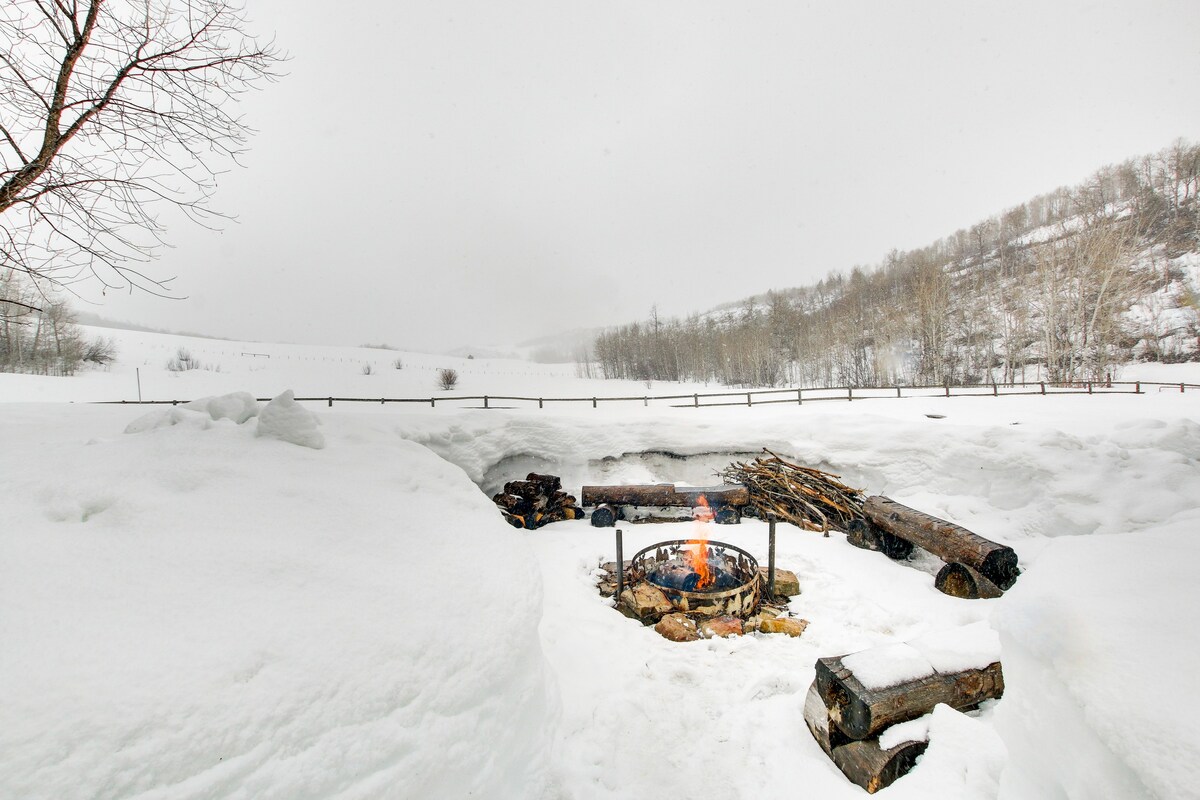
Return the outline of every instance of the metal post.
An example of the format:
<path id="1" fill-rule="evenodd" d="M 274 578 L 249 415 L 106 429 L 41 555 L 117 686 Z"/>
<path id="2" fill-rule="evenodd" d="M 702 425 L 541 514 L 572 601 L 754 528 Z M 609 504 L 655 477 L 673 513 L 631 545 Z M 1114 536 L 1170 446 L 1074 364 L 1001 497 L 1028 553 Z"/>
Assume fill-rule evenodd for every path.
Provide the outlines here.
<path id="1" fill-rule="evenodd" d="M 140 368 L 135 368 L 136 377 L 137 379 L 138 401 L 140 404 L 142 401 L 142 394 L 140 382 Z"/>
<path id="2" fill-rule="evenodd" d="M 775 594 L 775 576 L 776 526 L 776 520 L 773 515 L 768 518 L 769 528 L 768 578 L 768 597 L 773 598 Z"/>
<path id="3" fill-rule="evenodd" d="M 616 529 L 616 559 L 617 581 L 617 587 L 616 591 L 618 600 L 623 590 L 624 581 L 623 572 L 623 534 L 621 529 Z"/>

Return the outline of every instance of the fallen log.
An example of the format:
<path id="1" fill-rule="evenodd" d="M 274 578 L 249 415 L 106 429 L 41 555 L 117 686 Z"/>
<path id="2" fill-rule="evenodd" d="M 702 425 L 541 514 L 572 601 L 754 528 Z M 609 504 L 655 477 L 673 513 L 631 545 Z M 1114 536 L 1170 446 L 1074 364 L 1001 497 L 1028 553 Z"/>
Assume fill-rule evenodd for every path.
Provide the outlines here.
<path id="1" fill-rule="evenodd" d="M 938 573 L 935 579 L 935 587 L 940 591 L 951 596 L 967 599 L 990 599 L 1002 596 L 1004 592 L 990 580 L 976 570 L 966 565 L 952 562 L 945 565 Z"/>
<path id="2" fill-rule="evenodd" d="M 712 487 L 676 487 L 671 483 L 646 485 L 587 486 L 582 487 L 582 504 L 586 507 L 608 504 L 616 506 L 627 505 L 646 507 L 696 506 L 701 504 L 701 497 L 713 509 L 723 506 L 743 506 L 749 503 L 749 491 L 745 486 L 727 485 Z"/>
<path id="3" fill-rule="evenodd" d="M 885 531 L 933 553 L 946 561 L 967 565 L 976 570 L 1002 590 L 1006 590 L 1012 586 L 1019 574 L 1016 553 L 1010 548 L 991 541 L 957 525 L 910 508 L 883 496 L 870 496 L 864 506 L 864 514 L 869 521 Z"/>
<path id="4" fill-rule="evenodd" d="M 893 560 L 902 560 L 908 558 L 914 547 L 911 542 L 889 533 L 881 529 L 865 519 L 854 519 L 847 526 L 847 541 L 854 546 L 875 551 L 881 552 Z"/>
<path id="5" fill-rule="evenodd" d="M 1004 681 L 1000 662 L 995 662 L 982 669 L 972 669 L 951 673 L 935 673 L 922 678 L 879 689 L 868 689 L 842 662 L 842 657 L 825 657 L 816 661 L 816 685 L 833 723 L 850 738 L 857 740 L 867 739 L 893 724 L 917 718 L 930 712 L 937 703 L 944 703 L 957 710 L 969 709 L 988 699 L 1000 698 L 1004 690 Z"/>
<path id="6" fill-rule="evenodd" d="M 882 750 L 876 738 L 859 741 L 852 740 L 831 721 L 815 681 L 810 687 L 804 704 L 804 717 L 808 728 L 820 747 L 849 780 L 872 794 L 889 785 L 912 769 L 918 756 L 928 747 L 928 742 L 906 742 L 888 750 Z"/>

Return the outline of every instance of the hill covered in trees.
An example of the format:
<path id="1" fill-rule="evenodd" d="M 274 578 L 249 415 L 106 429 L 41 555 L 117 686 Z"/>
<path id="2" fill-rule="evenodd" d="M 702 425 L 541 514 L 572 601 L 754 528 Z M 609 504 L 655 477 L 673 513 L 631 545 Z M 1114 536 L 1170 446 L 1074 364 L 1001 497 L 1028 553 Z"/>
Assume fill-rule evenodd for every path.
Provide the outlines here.
<path id="1" fill-rule="evenodd" d="M 889 253 L 880 265 L 832 274 L 815 285 L 770 292 L 680 320 L 652 318 L 601 332 L 582 366 L 612 379 L 713 381 L 730 385 L 799 386 L 972 383 L 993 381 L 1103 379 L 1129 360 L 1179 361 L 1200 359 L 1200 319 L 1196 297 L 1200 286 L 1200 146 L 1181 140 L 1163 151 L 1102 168 L 1082 184 L 1042 195 L 915 251 Z"/>

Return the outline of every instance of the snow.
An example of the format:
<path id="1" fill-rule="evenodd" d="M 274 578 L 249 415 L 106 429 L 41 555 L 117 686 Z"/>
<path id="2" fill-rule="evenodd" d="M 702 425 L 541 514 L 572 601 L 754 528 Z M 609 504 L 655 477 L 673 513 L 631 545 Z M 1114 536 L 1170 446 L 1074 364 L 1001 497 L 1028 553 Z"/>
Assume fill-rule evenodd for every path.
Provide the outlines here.
<path id="1" fill-rule="evenodd" d="M 855 677 L 868 689 L 882 689 L 931 675 L 935 671 L 930 661 L 917 649 L 906 643 L 894 643 L 868 649 L 846 656 L 842 661 L 843 665 L 854 673 Z"/>
<path id="2" fill-rule="evenodd" d="M 325 440 L 319 428 L 321 421 L 316 415 L 297 404 L 292 391 L 287 390 L 269 402 L 259 414 L 256 435 L 268 437 L 315 449 L 325 448 Z"/>
<path id="3" fill-rule="evenodd" d="M 126 333 L 120 364 L 75 378 L 0 375 L 0 470 L 6 489 L 0 555 L 0 797 L 482 797 L 618 798 L 660 796 L 743 798 L 797 792 L 832 800 L 861 797 L 806 733 L 801 711 L 817 657 L 904 646 L 940 670 L 992 658 L 998 641 L 1008 689 L 1003 699 L 966 715 L 939 706 L 927 719 L 929 748 L 912 773 L 879 794 L 886 798 L 1195 797 L 1200 750 L 1190 722 L 1200 709 L 1187 679 L 1200 668 L 1200 633 L 1187 615 L 1200 601 L 1191 568 L 1200 546 L 1200 391 L 1108 396 L 928 398 L 720 409 L 645 408 L 641 405 L 504 410 L 288 401 L 288 396 L 430 395 L 434 367 L 459 361 L 407 353 L 382 392 L 346 349 L 257 345 L 272 358 L 217 355 L 243 344 Z M 613 533 L 576 520 L 525 533 L 508 528 L 485 493 L 534 468 L 560 474 L 566 487 L 629 480 L 712 484 L 713 471 L 764 447 L 842 475 L 845 481 L 963 525 L 1017 550 L 1023 574 L 1001 600 L 967 601 L 941 595 L 931 585 L 940 562 L 926 555 L 902 564 L 830 537 L 779 526 L 776 561 L 801 579 L 790 612 L 811 622 L 801 638 L 760 635 L 677 644 L 616 613 L 595 589 L 597 563 L 614 558 Z M 565 368 L 473 359 L 464 390 L 585 396 L 648 390 L 575 378 Z M 767 526 L 749 519 L 717 537 L 765 558 Z M 678 525 L 626 526 L 625 553 L 682 534 Z M 181 343 L 223 371 L 168 374 L 164 362 Z M 152 409 L 82 402 L 136 397 L 135 368 L 146 396 L 204 402 Z M 255 433 L 284 408 L 278 431 L 321 435 L 322 450 Z M 283 395 L 272 412 L 252 399 Z"/>

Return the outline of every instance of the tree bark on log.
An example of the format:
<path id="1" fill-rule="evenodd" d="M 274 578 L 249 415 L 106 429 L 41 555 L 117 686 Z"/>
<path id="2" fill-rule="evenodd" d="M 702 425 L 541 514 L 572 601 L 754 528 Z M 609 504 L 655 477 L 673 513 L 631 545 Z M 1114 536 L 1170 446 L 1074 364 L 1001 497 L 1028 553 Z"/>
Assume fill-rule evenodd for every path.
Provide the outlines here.
<path id="1" fill-rule="evenodd" d="M 990 599 L 1002 596 L 1004 592 L 990 580 L 976 570 L 966 565 L 957 563 L 948 563 L 938 573 L 935 579 L 935 587 L 940 591 L 951 596 L 967 599 Z"/>
<path id="2" fill-rule="evenodd" d="M 955 673 L 936 674 L 882 689 L 867 689 L 842 662 L 842 657 L 819 658 L 816 664 L 816 681 L 821 699 L 829 710 L 830 718 L 846 735 L 857 740 L 869 738 L 890 725 L 914 719 L 930 712 L 937 703 L 945 703 L 957 710 L 971 708 L 986 700 L 1000 697 L 1005 689 L 1000 661 L 981 669 L 973 669 Z"/>
<path id="3" fill-rule="evenodd" d="M 589 507 L 604 504 L 661 507 L 698 505 L 703 495 L 709 506 L 715 509 L 723 505 L 743 506 L 749 504 L 749 490 L 744 486 L 727 485 L 712 487 L 695 487 L 677 488 L 672 484 L 648 485 L 584 486 L 582 490 L 582 504 Z"/>
<path id="4" fill-rule="evenodd" d="M 872 794 L 890 785 L 896 780 L 911 771 L 917 759 L 928 748 L 928 742 L 906 742 L 888 750 L 882 750 L 876 738 L 863 741 L 856 741 L 834 749 L 831 758 L 849 780 Z"/>
<path id="5" fill-rule="evenodd" d="M 883 530 L 866 520 L 857 519 L 850 522 L 847 527 L 847 541 L 854 546 L 875 551 L 881 552 L 893 560 L 903 560 L 910 555 L 914 547 L 911 542 L 889 533 Z"/>
<path id="6" fill-rule="evenodd" d="M 975 569 L 1002 590 L 1010 588 L 1018 577 L 1017 556 L 1011 548 L 993 542 L 962 527 L 905 506 L 883 496 L 870 496 L 863 507 L 867 519 L 885 531 L 932 552 L 948 562 L 964 564 Z"/>
<path id="7" fill-rule="evenodd" d="M 810 687 L 804 704 L 804 717 L 808 728 L 820 747 L 849 780 L 872 794 L 889 785 L 912 769 L 916 759 L 927 748 L 927 742 L 908 742 L 886 751 L 880 747 L 877 738 L 860 741 L 852 740 L 832 722 L 815 681 Z"/>

